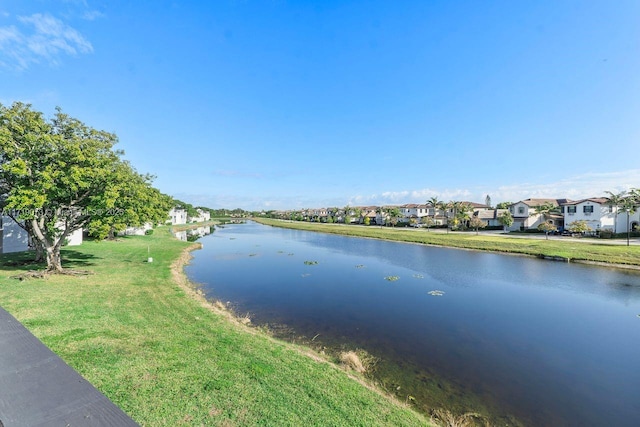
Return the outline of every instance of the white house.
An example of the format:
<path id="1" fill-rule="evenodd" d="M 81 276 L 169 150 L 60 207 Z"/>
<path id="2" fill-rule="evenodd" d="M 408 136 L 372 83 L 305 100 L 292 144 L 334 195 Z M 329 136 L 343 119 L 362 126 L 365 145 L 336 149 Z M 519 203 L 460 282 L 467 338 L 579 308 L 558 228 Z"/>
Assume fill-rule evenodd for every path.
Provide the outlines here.
<path id="1" fill-rule="evenodd" d="M 561 205 L 570 201 L 567 199 L 554 199 L 530 198 L 513 204 L 508 208 L 514 220 L 513 224 L 508 231 L 532 229 L 536 229 L 543 221 L 552 222 L 556 227 L 561 228 L 564 226 L 564 217 L 560 214 L 553 214 L 543 215 L 537 212 L 537 207 L 547 204 L 547 203 L 559 209 Z"/>
<path id="2" fill-rule="evenodd" d="M 0 216 L 0 253 L 9 253 L 26 251 L 31 249 L 29 234 L 9 216 Z M 66 246 L 74 246 L 81 245 L 83 241 L 83 229 L 79 229 L 71 233 L 67 238 Z"/>
<path id="3" fill-rule="evenodd" d="M 169 211 L 169 215 L 170 219 L 166 221 L 172 225 L 186 224 L 187 222 L 187 211 L 184 209 L 176 207 L 174 207 Z"/>
<path id="4" fill-rule="evenodd" d="M 401 214 L 402 212 L 404 222 L 409 222 L 411 219 L 415 219 L 419 223 L 421 218 L 429 215 L 429 206 L 425 204 L 406 204 L 399 207 Z"/>
<path id="5" fill-rule="evenodd" d="M 118 234 L 122 235 L 131 236 L 135 235 L 139 236 L 144 235 L 146 234 L 147 230 L 153 229 L 153 224 L 151 223 L 146 223 L 141 226 L 137 227 L 130 226 L 128 227 L 123 231 Z"/>
<path id="6" fill-rule="evenodd" d="M 629 214 L 621 208 L 609 205 L 609 199 L 602 197 L 595 197 L 566 203 L 561 206 L 565 219 L 565 227 L 569 226 L 570 223 L 576 221 L 584 221 L 595 231 L 608 229 L 617 233 L 626 233 L 628 230 L 633 231 L 640 223 L 640 210 L 636 209 L 635 214 Z"/>
<path id="7" fill-rule="evenodd" d="M 188 222 L 202 222 L 209 221 L 210 219 L 210 213 L 199 208 L 196 209 L 198 215 L 193 217 L 188 217 Z"/>
<path id="8" fill-rule="evenodd" d="M 564 226 L 567 227 L 573 222 L 578 221 L 585 221 L 588 226 L 594 231 L 598 231 L 602 229 L 609 229 L 613 231 L 616 227 L 616 218 L 615 208 L 607 204 L 609 199 L 603 198 L 590 198 L 582 200 L 573 201 L 562 204 L 561 208 L 565 221 Z"/>

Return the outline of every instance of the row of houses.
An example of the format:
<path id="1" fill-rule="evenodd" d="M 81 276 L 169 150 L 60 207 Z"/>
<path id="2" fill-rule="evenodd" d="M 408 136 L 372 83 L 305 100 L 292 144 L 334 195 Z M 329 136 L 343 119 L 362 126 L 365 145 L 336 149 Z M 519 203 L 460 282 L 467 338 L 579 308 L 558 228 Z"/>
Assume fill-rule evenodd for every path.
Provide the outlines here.
<path id="1" fill-rule="evenodd" d="M 584 221 L 593 231 L 608 230 L 614 233 L 623 233 L 637 228 L 640 224 L 640 208 L 631 213 L 611 204 L 609 199 L 604 197 L 596 197 L 578 200 L 541 198 L 532 198 L 513 203 L 505 209 L 495 209 L 484 204 L 464 201 L 457 204 L 468 206 L 470 216 L 474 216 L 480 219 L 489 227 L 501 227 L 500 217 L 509 212 L 513 219 L 513 224 L 506 229 L 510 231 L 536 230 L 542 222 L 552 223 L 560 232 L 573 221 Z M 299 211 L 276 211 L 275 216 L 286 219 L 299 219 L 308 221 L 327 222 L 367 223 L 377 225 L 385 225 L 391 220 L 418 225 L 427 223 L 431 226 L 448 226 L 454 218 L 456 207 L 433 206 L 432 204 L 406 204 L 399 205 L 306 209 Z M 390 216 L 392 211 L 398 212 L 400 216 L 394 219 Z M 541 206 L 552 207 L 544 211 L 539 211 Z"/>
<path id="2" fill-rule="evenodd" d="M 0 215 L 0 254 L 25 251 L 31 248 L 30 238 L 27 232 L 9 216 Z M 167 224 L 175 225 L 191 223 L 210 221 L 210 212 L 200 209 L 196 209 L 197 215 L 193 216 L 189 216 L 186 209 L 175 207 L 169 212 L 168 217 Z M 148 230 L 153 228 L 153 224 L 148 223 L 138 227 L 129 227 L 119 234 L 123 235 L 144 235 Z M 67 246 L 74 246 L 82 244 L 83 240 L 83 230 L 76 230 L 67 239 Z"/>

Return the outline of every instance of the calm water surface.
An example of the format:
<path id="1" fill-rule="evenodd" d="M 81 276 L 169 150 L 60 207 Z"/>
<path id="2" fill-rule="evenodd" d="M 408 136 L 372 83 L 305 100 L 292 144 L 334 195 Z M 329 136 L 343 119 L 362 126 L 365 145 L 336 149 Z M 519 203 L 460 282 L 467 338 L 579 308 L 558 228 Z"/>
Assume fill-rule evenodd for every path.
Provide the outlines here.
<path id="1" fill-rule="evenodd" d="M 449 406 L 459 410 L 490 410 L 504 424 L 513 416 L 526 425 L 556 425 L 639 426 L 640 418 L 640 273 L 545 261 L 521 257 L 390 242 L 282 229 L 250 223 L 227 226 L 200 240 L 205 248 L 193 253 L 194 261 L 185 269 L 192 280 L 201 284 L 208 297 L 231 302 L 240 313 L 250 312 L 254 324 L 285 324 L 302 335 L 349 348 L 362 348 L 381 359 L 379 376 L 388 387 L 400 385 L 399 396 L 413 395 L 421 407 Z M 428 294 L 435 289 L 445 293 L 440 297 Z M 398 276 L 398 281 L 384 280 L 389 276 Z M 317 265 L 306 265 L 303 261 L 317 261 Z"/>

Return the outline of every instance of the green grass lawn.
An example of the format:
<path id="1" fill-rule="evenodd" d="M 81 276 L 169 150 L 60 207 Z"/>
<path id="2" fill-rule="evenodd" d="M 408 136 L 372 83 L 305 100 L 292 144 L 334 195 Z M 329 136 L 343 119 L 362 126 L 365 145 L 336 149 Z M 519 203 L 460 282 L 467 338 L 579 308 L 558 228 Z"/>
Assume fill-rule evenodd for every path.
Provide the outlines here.
<path id="1" fill-rule="evenodd" d="M 340 368 L 308 356 L 302 348 L 275 340 L 263 333 L 243 326 L 223 314 L 213 311 L 176 282 L 170 267 L 190 244 L 173 239 L 166 228 L 159 228 L 150 236 L 123 237 L 120 241 L 88 242 L 63 250 L 63 267 L 89 270 L 95 274 L 87 276 L 50 276 L 45 279 L 19 281 L 9 277 L 34 266 L 16 266 L 15 263 L 29 258 L 32 254 L 13 254 L 0 256 L 0 304 L 17 318 L 49 347 L 142 425 L 302 426 L 371 426 L 375 425 L 410 426 L 427 425 L 427 419 L 416 412 L 364 386 Z M 148 248 L 154 261 L 146 263 Z"/>
<path id="2" fill-rule="evenodd" d="M 590 261 L 626 265 L 640 265 L 640 246 L 632 246 L 591 244 L 583 242 L 517 238 L 500 235 L 481 234 L 477 235 L 473 232 L 465 233 L 453 233 L 449 234 L 430 231 L 423 229 L 417 230 L 401 228 L 393 228 L 369 226 L 347 226 L 339 224 L 327 224 L 300 222 L 293 222 L 259 218 L 255 221 L 268 225 L 360 237 L 364 237 L 425 244 L 437 245 L 460 248 L 491 251 L 539 256 L 560 257 L 575 261 Z"/>

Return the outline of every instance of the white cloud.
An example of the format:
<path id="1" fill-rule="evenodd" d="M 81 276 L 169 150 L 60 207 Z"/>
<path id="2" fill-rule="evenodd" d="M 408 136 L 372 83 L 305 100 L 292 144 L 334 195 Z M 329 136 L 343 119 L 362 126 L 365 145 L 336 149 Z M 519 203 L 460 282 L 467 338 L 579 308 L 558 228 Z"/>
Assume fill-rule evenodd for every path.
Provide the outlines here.
<path id="1" fill-rule="evenodd" d="M 107 15 L 99 11 L 95 10 L 89 10 L 91 11 L 86 11 L 82 16 L 82 18 L 86 20 L 91 21 L 95 20 L 99 18 L 103 18 Z"/>
<path id="2" fill-rule="evenodd" d="M 434 196 L 443 201 L 456 200 L 483 203 L 486 195 L 490 195 L 493 204 L 506 201 L 514 202 L 529 198 L 559 198 L 580 199 L 589 197 L 606 196 L 605 191 L 617 192 L 640 187 L 640 169 L 623 171 L 604 173 L 587 173 L 547 183 L 517 183 L 499 186 L 495 188 L 483 187 L 448 189 L 427 188 L 408 190 L 392 191 L 347 197 L 336 196 L 319 198 L 312 190 L 308 194 L 294 195 L 261 195 L 243 196 L 230 193 L 206 194 L 192 194 L 184 193 L 174 195 L 179 199 L 193 204 L 216 208 L 240 208 L 250 210 L 273 209 L 277 210 L 328 207 L 336 206 L 395 205 L 409 203 L 424 203 L 430 198 Z M 218 170 L 219 175 L 236 176 L 241 172 Z"/>
<path id="3" fill-rule="evenodd" d="M 51 15 L 38 13 L 28 16 L 18 16 L 18 23 L 22 24 L 20 29 L 15 25 L 0 27 L 0 66 L 11 69 L 24 70 L 32 64 L 45 61 L 52 65 L 57 65 L 60 55 L 65 54 L 74 56 L 78 54 L 85 54 L 93 52 L 93 46 L 78 31 Z"/>

